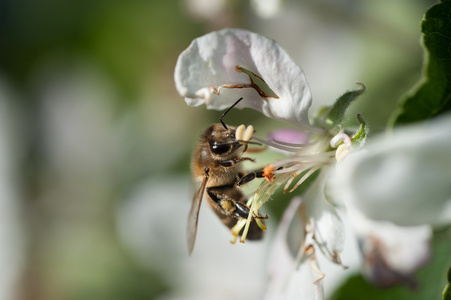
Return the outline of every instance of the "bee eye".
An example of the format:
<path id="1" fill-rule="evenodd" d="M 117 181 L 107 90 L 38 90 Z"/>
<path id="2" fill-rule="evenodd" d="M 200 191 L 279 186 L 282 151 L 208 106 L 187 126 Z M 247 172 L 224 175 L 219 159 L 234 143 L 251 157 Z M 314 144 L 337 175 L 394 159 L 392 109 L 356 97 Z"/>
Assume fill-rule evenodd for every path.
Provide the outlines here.
<path id="1" fill-rule="evenodd" d="M 219 155 L 229 153 L 232 147 L 232 145 L 230 144 L 222 144 L 210 143 L 210 148 L 213 153 Z"/>

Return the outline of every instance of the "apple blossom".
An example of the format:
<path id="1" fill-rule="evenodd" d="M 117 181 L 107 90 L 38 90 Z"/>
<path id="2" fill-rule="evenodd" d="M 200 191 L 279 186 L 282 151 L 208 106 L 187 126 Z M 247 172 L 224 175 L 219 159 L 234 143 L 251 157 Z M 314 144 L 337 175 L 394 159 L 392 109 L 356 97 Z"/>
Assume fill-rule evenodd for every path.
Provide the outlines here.
<path id="1" fill-rule="evenodd" d="M 260 35 L 242 29 L 224 29 L 217 32 L 212 32 L 194 40 L 188 48 L 179 56 L 175 70 L 175 81 L 177 90 L 190 107 L 205 104 L 208 109 L 222 110 L 230 107 L 239 98 L 245 98 L 236 107 L 254 109 L 271 118 L 288 122 L 298 127 L 297 131 L 281 129 L 275 130 L 265 139 L 254 136 L 252 138 L 274 150 L 287 154 L 287 158 L 268 164 L 262 171 L 264 179 L 248 201 L 251 211 L 257 215 L 260 208 L 280 186 L 287 193 L 295 192 L 300 185 L 310 181 L 307 191 L 301 198 L 296 197 L 293 204 L 287 208 L 284 219 L 281 223 L 276 244 L 285 253 L 283 243 L 287 243 L 284 231 L 294 215 L 299 215 L 303 228 L 301 245 L 289 276 L 281 276 L 282 270 L 272 269 L 273 289 L 268 293 L 287 296 L 296 293 L 308 299 L 323 299 L 322 274 L 317 263 L 315 251 L 319 250 L 331 261 L 340 265 L 345 236 L 343 222 L 336 212 L 335 204 L 346 204 L 350 209 L 354 223 L 358 226 L 361 219 L 364 224 L 367 218 L 359 209 L 368 212 L 363 205 L 371 208 L 371 203 L 357 205 L 358 199 L 345 199 L 347 195 L 338 188 L 331 190 L 340 199 L 334 204 L 330 202 L 328 181 L 335 173 L 335 166 L 346 162 L 350 153 L 364 144 L 368 133 L 368 127 L 362 117 L 357 116 L 360 126 L 352 135 L 343 128 L 344 115 L 350 103 L 365 91 L 365 85 L 358 83 L 361 88 L 344 93 L 334 104 L 319 111 L 311 124 L 308 113 L 312 102 L 310 90 L 302 70 L 276 42 Z M 379 255 L 387 273 L 392 275 L 394 281 L 418 268 L 428 255 L 427 241 L 431 232 L 424 228 L 414 228 L 422 234 L 417 239 L 406 239 L 409 244 L 422 245 L 420 253 L 411 256 L 401 266 L 392 263 L 396 256 L 392 256 L 392 251 L 380 251 L 388 241 L 388 250 L 402 242 L 398 239 L 392 240 L 391 231 L 396 231 L 399 237 L 405 232 L 394 224 L 387 225 L 384 232 L 373 235 L 376 222 L 362 226 L 358 232 L 365 248 Z M 252 217 L 250 213 L 248 219 L 239 220 L 232 230 L 235 238 L 242 229 L 241 241 L 244 242 Z M 351 181 L 365 180 L 351 177 Z M 285 278 L 286 283 L 280 283 L 281 278 Z M 369 277 L 379 281 L 378 276 Z M 378 241 L 370 245 L 369 241 Z M 399 255 L 406 253 L 400 250 Z M 364 255 L 370 253 L 363 250 Z M 285 287 L 288 291 L 281 291 Z"/>
<path id="2" fill-rule="evenodd" d="M 361 118 L 362 126 L 353 137 L 348 136 L 341 127 L 343 115 L 351 101 L 363 92 L 365 88 L 362 84 L 360 89 L 346 93 L 337 100 L 336 104 L 322 111 L 320 115 L 315 121 L 320 126 L 311 126 L 308 117 L 308 110 L 311 104 L 311 94 L 303 72 L 277 43 L 260 35 L 239 29 L 226 29 L 211 33 L 194 40 L 191 44 L 179 57 L 175 70 L 175 80 L 178 91 L 185 99 L 188 105 L 195 106 L 206 104 L 207 108 L 221 110 L 229 107 L 240 97 L 246 99 L 238 104 L 238 108 L 249 107 L 259 111 L 268 117 L 289 122 L 299 127 L 299 134 L 284 130 L 277 130 L 272 133 L 271 141 L 254 137 L 258 141 L 272 148 L 290 154 L 288 158 L 274 162 L 266 167 L 263 173 L 267 180 L 263 181 L 248 202 L 254 214 L 265 203 L 278 187 L 284 185 L 284 192 L 292 192 L 310 177 L 317 176 L 301 207 L 303 211 L 302 221 L 306 229 L 299 257 L 298 264 L 312 267 L 312 271 L 303 274 L 316 274 L 320 273 L 316 263 L 315 249 L 320 249 L 326 257 L 337 264 L 341 264 L 340 255 L 343 249 L 344 236 L 343 225 L 334 208 L 326 199 L 324 194 L 325 184 L 330 168 L 350 151 L 353 141 L 360 145 L 368 129 Z M 244 228 L 241 241 L 245 240 L 249 225 L 252 218 L 251 213 L 248 220 L 239 220 L 232 230 L 235 236 Z M 312 279 L 310 283 L 317 287 L 311 290 L 316 295 L 322 295 L 321 276 L 301 276 Z"/>

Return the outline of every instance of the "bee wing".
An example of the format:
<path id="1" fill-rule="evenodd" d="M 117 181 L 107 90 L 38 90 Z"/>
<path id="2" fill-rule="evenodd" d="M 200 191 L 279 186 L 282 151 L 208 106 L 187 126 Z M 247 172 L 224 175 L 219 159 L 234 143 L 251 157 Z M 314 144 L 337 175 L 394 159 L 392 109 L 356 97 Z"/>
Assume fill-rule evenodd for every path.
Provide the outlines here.
<path id="1" fill-rule="evenodd" d="M 205 176 L 198 190 L 194 195 L 190 211 L 188 216 L 187 229 L 187 238 L 188 252 L 190 256 L 192 252 L 194 247 L 197 232 L 198 220 L 200 208 L 208 179 L 207 175 Z"/>

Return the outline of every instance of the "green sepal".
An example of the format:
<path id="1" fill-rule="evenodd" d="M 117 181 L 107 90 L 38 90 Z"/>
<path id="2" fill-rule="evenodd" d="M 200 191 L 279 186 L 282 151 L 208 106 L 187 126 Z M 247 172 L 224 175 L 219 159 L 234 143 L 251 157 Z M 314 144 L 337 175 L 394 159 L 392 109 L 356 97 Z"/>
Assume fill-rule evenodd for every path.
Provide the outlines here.
<path id="1" fill-rule="evenodd" d="M 369 133 L 369 127 L 367 123 L 359 113 L 357 116 L 357 118 L 360 124 L 359 130 L 355 132 L 355 133 L 351 138 L 351 139 L 353 146 L 355 143 L 359 145 L 359 147 L 363 146 L 366 141 L 367 137 Z"/>
<path id="2" fill-rule="evenodd" d="M 323 113 L 322 124 L 333 131 L 340 131 L 341 127 L 344 117 L 345 113 L 352 101 L 365 92 L 366 89 L 364 84 L 360 83 L 356 83 L 361 86 L 359 89 L 348 91 L 338 98 L 334 104 L 325 112 Z"/>

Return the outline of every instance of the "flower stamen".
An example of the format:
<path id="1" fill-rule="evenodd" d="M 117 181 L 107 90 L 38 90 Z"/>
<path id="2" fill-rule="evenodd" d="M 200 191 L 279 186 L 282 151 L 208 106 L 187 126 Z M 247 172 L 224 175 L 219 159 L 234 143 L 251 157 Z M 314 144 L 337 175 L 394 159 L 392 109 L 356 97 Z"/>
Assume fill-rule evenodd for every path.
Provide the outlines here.
<path id="1" fill-rule="evenodd" d="M 288 192 L 289 193 L 293 192 L 293 191 L 298 187 L 306 180 L 315 172 L 320 169 L 320 166 L 316 166 L 318 167 L 314 167 L 308 170 L 300 179 Z M 301 174 L 301 173 L 305 171 L 305 169 L 294 174 L 287 183 L 284 188 L 284 193 L 286 193 L 286 191 L 290 185 L 294 178 Z"/>
<path id="2" fill-rule="evenodd" d="M 222 85 L 216 88 L 212 86 L 209 88 L 210 93 L 220 95 L 220 90 L 223 88 L 232 89 L 253 88 L 257 92 L 262 99 L 266 101 L 268 97 L 269 98 L 279 99 L 279 97 L 268 85 L 263 79 L 263 78 L 253 72 L 242 67 L 238 65 L 235 68 L 236 72 L 247 74 L 251 83 L 250 84 L 242 83 L 244 84 Z M 207 104 L 211 100 L 209 96 L 205 97 Z"/>
<path id="3" fill-rule="evenodd" d="M 345 158 L 350 151 L 351 150 L 352 142 L 351 138 L 346 134 L 342 133 L 340 133 L 336 135 L 330 140 L 330 145 L 332 148 L 336 148 L 335 155 L 337 162 L 341 161 L 341 160 Z"/>
<path id="4" fill-rule="evenodd" d="M 317 142 L 310 143 L 298 144 L 284 142 L 274 139 L 270 141 L 256 137 L 254 137 L 255 140 L 261 143 L 266 145 L 277 149 L 286 151 L 288 152 L 297 153 L 303 149 L 310 149 L 317 145 Z"/>
<path id="5" fill-rule="evenodd" d="M 253 201 L 254 196 L 255 198 L 255 193 L 251 198 L 252 199 L 252 203 L 250 207 L 250 211 L 247 218 L 243 233 L 240 240 L 241 243 L 244 243 L 247 236 L 247 235 L 254 212 L 256 215 L 257 213 L 255 209 L 256 207 L 256 201 Z"/>
<path id="6" fill-rule="evenodd" d="M 248 86 L 254 88 L 261 97 L 265 100 L 270 97 L 275 99 L 279 99 L 279 97 L 268 85 L 263 79 L 263 78 L 253 72 L 242 67 L 238 65 L 234 68 L 237 72 L 244 73 L 249 76 L 250 82 L 252 83 Z"/>
<path id="7" fill-rule="evenodd" d="M 242 219 L 238 220 L 234 227 L 232 227 L 231 231 L 233 236 L 232 240 L 230 242 L 233 244 L 235 244 L 237 240 L 237 238 L 240 232 L 245 225 L 247 220 L 245 219 Z M 251 212 L 250 215 L 252 215 Z"/>

